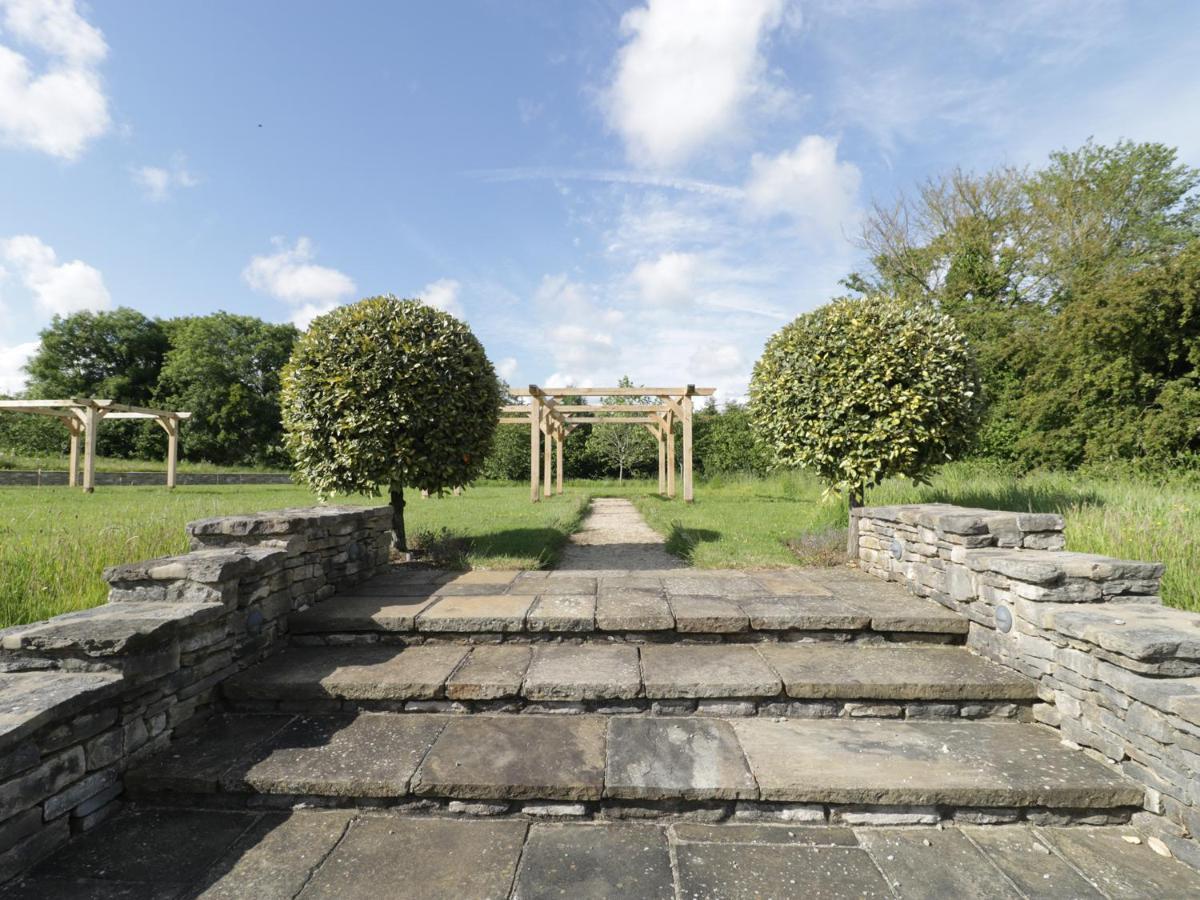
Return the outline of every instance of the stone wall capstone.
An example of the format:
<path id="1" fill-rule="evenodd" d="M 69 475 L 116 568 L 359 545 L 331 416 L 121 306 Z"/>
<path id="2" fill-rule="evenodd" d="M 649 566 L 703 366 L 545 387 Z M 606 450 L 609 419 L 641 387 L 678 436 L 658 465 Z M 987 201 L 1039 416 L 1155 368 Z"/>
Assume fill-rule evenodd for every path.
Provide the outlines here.
<path id="1" fill-rule="evenodd" d="M 214 704 L 218 687 L 225 679 L 269 655 L 283 644 L 289 615 L 375 574 L 389 560 L 391 509 L 329 506 L 208 519 L 188 524 L 191 553 L 110 568 L 104 574 L 111 586 L 108 602 L 102 606 L 0 631 L 0 884 L 77 832 L 100 822 L 119 806 L 124 771 L 134 762 L 166 745 L 173 735 L 201 725 Z"/>
<path id="2" fill-rule="evenodd" d="M 1037 720 L 1061 730 L 1064 740 L 1113 765 L 1145 786 L 1145 812 L 1138 816 L 1139 824 L 1161 837 L 1178 856 L 1200 866 L 1200 635 L 1200 615 L 1162 606 L 1159 591 L 1164 565 L 1065 551 L 1064 521 L 1058 515 L 1002 512 L 937 504 L 862 508 L 858 513 L 858 565 L 879 578 L 906 584 L 913 592 L 956 610 L 971 621 L 967 644 L 977 651 L 1038 681 L 1040 702 L 1033 711 Z"/>

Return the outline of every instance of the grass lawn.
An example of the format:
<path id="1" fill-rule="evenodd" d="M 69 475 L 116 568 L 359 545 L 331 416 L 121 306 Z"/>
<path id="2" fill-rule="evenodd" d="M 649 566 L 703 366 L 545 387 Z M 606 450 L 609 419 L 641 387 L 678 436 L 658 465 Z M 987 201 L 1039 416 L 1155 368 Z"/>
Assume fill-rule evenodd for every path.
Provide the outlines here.
<path id="1" fill-rule="evenodd" d="M 184 526 L 188 521 L 211 516 L 314 504 L 317 498 L 303 487 L 285 485 L 182 486 L 172 491 L 157 487 L 100 487 L 92 496 L 69 488 L 0 487 L 0 628 L 103 603 L 108 590 L 100 574 L 106 566 L 187 552 Z M 588 495 L 577 490 L 536 506 L 528 502 L 527 487 L 483 485 L 468 490 L 463 496 L 425 499 L 412 494 L 406 508 L 406 521 L 410 539 L 443 527 L 473 542 L 466 561 L 476 567 L 536 567 L 551 561 L 568 534 L 576 527 Z M 384 503 L 380 498 L 358 497 L 338 502 L 372 505 Z"/>
<path id="2" fill-rule="evenodd" d="M 0 469 L 28 471 L 69 471 L 69 457 L 64 455 L 29 456 L 0 452 Z M 97 456 L 96 461 L 96 472 L 166 472 L 165 456 L 159 459 L 149 460 L 114 458 Z M 246 466 L 224 465 L 202 462 L 191 462 L 181 459 L 177 462 L 177 470 L 182 473 L 283 473 L 288 470 Z M 79 456 L 82 467 L 82 449 Z"/>
<path id="3" fill-rule="evenodd" d="M 459 496 L 424 499 L 410 492 L 405 515 L 411 544 L 427 543 L 444 529 L 465 552 L 465 562 L 476 567 L 540 567 L 552 562 L 592 496 L 624 496 L 633 500 L 651 525 L 667 537 L 669 548 L 701 568 L 839 563 L 844 546 L 845 509 L 839 501 L 823 499 L 820 484 L 800 472 L 765 478 L 716 478 L 697 483 L 694 506 L 658 499 L 651 481 L 570 482 L 564 495 L 530 505 L 527 484 L 480 483 Z M 314 504 L 315 497 L 300 486 L 210 486 L 101 488 L 91 496 L 66 488 L 0 488 L 0 626 L 12 625 L 103 602 L 106 587 L 99 575 L 105 566 L 186 551 L 183 524 L 199 517 Z M 867 503 L 945 502 L 999 509 L 1060 512 L 1066 517 L 1069 548 L 1168 563 L 1163 599 L 1171 605 L 1200 611 L 1200 484 L 1182 478 L 1162 480 L 1047 473 L 1015 478 L 967 464 L 950 465 L 926 487 L 891 481 L 868 493 Z M 380 498 L 355 498 L 348 502 L 381 504 Z"/>

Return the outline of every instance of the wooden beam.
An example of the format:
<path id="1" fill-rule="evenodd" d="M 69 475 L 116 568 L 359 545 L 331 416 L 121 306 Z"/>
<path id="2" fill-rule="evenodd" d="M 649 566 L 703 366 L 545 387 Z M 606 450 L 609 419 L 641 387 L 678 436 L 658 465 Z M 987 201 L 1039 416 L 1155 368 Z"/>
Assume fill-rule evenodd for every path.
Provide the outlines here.
<path id="1" fill-rule="evenodd" d="M 667 497 L 672 500 L 676 495 L 675 446 L 674 417 L 673 413 L 667 413 L 667 447 L 666 451 L 667 471 Z"/>
<path id="2" fill-rule="evenodd" d="M 82 424 L 73 417 L 65 421 L 70 433 L 68 486 L 76 488 L 78 481 L 79 440 Z"/>
<path id="3" fill-rule="evenodd" d="M 598 387 L 580 388 L 576 387 L 548 388 L 532 386 L 528 389 L 515 389 L 510 392 L 513 396 L 534 396 L 532 391 L 536 390 L 540 396 L 549 397 L 594 396 L 656 396 L 660 397 L 688 395 L 689 387 Z M 689 391 L 693 396 L 709 396 L 715 393 L 715 388 L 699 388 L 692 386 Z"/>
<path id="4" fill-rule="evenodd" d="M 530 476 L 531 502 L 539 502 L 540 458 L 540 442 L 541 432 L 540 421 L 541 417 L 540 408 L 540 400 L 536 395 L 532 397 L 531 408 L 531 415 L 529 420 L 530 430 Z"/>
<path id="5" fill-rule="evenodd" d="M 97 407 L 90 406 L 85 409 L 85 427 L 84 441 L 85 445 L 83 483 L 84 492 L 91 493 L 95 491 L 95 463 L 97 431 L 100 419 Z"/>
<path id="6" fill-rule="evenodd" d="M 522 418 L 510 417 L 503 417 L 498 420 L 498 424 L 531 425 L 531 419 L 527 417 Z"/>
<path id="7" fill-rule="evenodd" d="M 556 439 L 556 494 L 561 495 L 564 490 L 563 483 L 564 449 L 563 445 L 565 436 L 564 432 L 560 430 Z"/>
<path id="8" fill-rule="evenodd" d="M 565 413 L 644 413 L 659 412 L 663 409 L 661 403 L 654 404 L 593 404 L 559 405 L 555 408 L 560 412 Z"/>
<path id="9" fill-rule="evenodd" d="M 657 455 L 658 494 L 665 497 L 666 491 L 666 448 L 664 431 L 661 422 L 655 430 Z"/>
<path id="10" fill-rule="evenodd" d="M 694 501 L 693 486 L 693 438 L 692 423 L 693 404 L 691 394 L 683 398 L 682 402 L 684 414 L 682 418 L 683 444 L 683 497 L 686 504 Z"/>
<path id="11" fill-rule="evenodd" d="M 642 415 L 634 417 L 618 417 L 584 416 L 568 413 L 564 423 L 582 424 L 650 424 L 656 421 L 654 417 Z"/>
<path id="12" fill-rule="evenodd" d="M 544 470 L 543 475 L 544 484 L 543 491 L 543 496 L 549 498 L 552 494 L 552 458 L 553 430 L 550 426 L 550 420 L 548 416 L 544 416 L 543 427 L 545 434 L 545 439 L 543 463 Z"/>

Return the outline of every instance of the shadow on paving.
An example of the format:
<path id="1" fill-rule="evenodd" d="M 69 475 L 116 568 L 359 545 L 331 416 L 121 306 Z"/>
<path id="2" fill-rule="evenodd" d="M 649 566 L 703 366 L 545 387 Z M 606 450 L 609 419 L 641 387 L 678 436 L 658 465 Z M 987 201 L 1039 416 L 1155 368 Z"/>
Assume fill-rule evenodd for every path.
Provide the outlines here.
<path id="1" fill-rule="evenodd" d="M 321 810 L 258 812 L 144 808 L 127 810 L 43 860 L 22 881 L 0 888 L 3 900 L 165 900 L 230 898 L 323 900 L 523 898 L 760 898 L 963 898 L 1176 898 L 1200 896 L 1200 876 L 1181 863 L 1156 856 L 1148 847 L 1124 842 L 1129 827 L 1052 827 L 1006 826 L 863 828 L 804 824 L 574 823 L 416 817 L 381 811 Z"/>

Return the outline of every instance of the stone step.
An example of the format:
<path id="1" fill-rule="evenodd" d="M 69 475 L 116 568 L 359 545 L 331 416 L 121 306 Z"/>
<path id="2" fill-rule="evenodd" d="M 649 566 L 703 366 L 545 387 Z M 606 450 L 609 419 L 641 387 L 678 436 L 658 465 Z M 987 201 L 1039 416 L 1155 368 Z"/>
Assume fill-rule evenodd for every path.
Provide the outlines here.
<path id="1" fill-rule="evenodd" d="M 236 714 L 217 719 L 126 775 L 127 788 L 136 799 L 215 806 L 388 805 L 431 811 L 618 816 L 676 814 L 697 810 L 713 820 L 746 809 L 795 820 L 879 816 L 886 822 L 943 820 L 1063 822 L 1124 820 L 1143 800 L 1143 789 L 1085 754 L 1062 745 L 1056 732 L 1041 725 L 987 722 L 921 722 L 572 715 L 519 716 L 364 713 L 337 717 Z"/>
<path id="2" fill-rule="evenodd" d="M 539 642 L 534 644 L 487 644 L 431 643 L 407 647 L 384 645 L 291 648 L 227 681 L 223 688 L 226 698 L 243 710 L 325 713 L 356 710 L 511 712 L 535 709 L 610 712 L 648 711 L 679 714 L 698 710 L 817 717 L 844 715 L 925 718 L 1004 716 L 1027 718 L 1037 687 L 1025 677 L 960 647 L 845 644 L 825 641 L 751 644 L 660 644 Z"/>
<path id="3" fill-rule="evenodd" d="M 291 617 L 288 624 L 298 644 L 345 640 L 347 635 L 412 635 L 460 638 L 478 634 L 503 635 L 507 641 L 557 635 L 627 637 L 665 641 L 701 636 L 732 640 L 791 634 L 881 635 L 938 642 L 961 642 L 969 624 L 964 618 L 931 601 L 914 597 L 901 588 L 849 570 L 774 570 L 755 572 L 692 569 L 614 574 L 570 572 L 473 571 L 465 573 L 402 569 L 386 573 Z"/>

